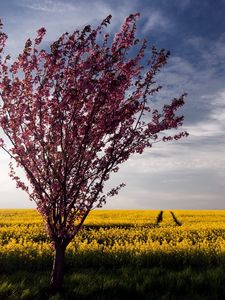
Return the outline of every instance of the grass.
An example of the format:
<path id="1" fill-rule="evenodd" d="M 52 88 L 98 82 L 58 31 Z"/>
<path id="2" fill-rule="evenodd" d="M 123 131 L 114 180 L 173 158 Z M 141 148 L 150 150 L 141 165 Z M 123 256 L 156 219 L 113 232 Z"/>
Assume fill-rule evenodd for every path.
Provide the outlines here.
<path id="1" fill-rule="evenodd" d="M 225 298 L 225 290 L 224 286 L 225 278 L 225 274 L 224 269 L 220 267 L 212 268 L 205 268 L 202 270 L 198 270 L 188 267 L 178 271 L 158 267 L 150 268 L 141 268 L 124 267 L 120 268 L 108 269 L 103 268 L 95 269 L 79 269 L 75 272 L 68 273 L 65 277 L 64 289 L 62 293 L 52 297 L 48 295 L 46 286 L 48 285 L 48 272 L 37 272 L 31 275 L 29 271 L 19 271 L 13 274 L 1 277 L 0 286 L 0 296 L 2 300 L 7 299 L 80 299 L 145 299 L 159 300 L 162 299 L 169 299 L 173 300 L 178 299 L 182 300 L 191 299 L 216 299 L 220 300 Z"/>
<path id="2" fill-rule="evenodd" d="M 97 253 L 85 253 L 73 259 L 67 256 L 66 272 L 62 294 L 53 297 L 49 296 L 47 290 L 49 278 L 49 272 L 45 261 L 36 263 L 39 267 L 35 271 L 35 263 L 25 265 L 19 269 L 12 269 L 0 273 L 0 299 L 35 299 L 39 300 L 49 299 L 100 299 L 146 299 L 151 300 L 169 299 L 174 300 L 178 299 L 182 300 L 191 299 L 216 299 L 220 300 L 225 298 L 225 258 L 222 256 L 216 260 L 209 260 L 206 256 L 180 257 L 169 254 L 153 255 L 144 255 L 136 257 L 130 257 L 123 253 L 117 258 L 105 254 Z"/>

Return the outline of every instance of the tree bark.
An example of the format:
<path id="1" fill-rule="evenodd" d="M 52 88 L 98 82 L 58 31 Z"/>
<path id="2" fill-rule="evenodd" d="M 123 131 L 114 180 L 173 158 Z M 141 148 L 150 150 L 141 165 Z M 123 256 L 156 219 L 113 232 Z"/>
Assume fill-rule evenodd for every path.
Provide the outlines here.
<path id="1" fill-rule="evenodd" d="M 54 258 L 52 271 L 51 275 L 50 288 L 51 293 L 53 293 L 53 294 L 61 291 L 63 282 L 64 272 L 64 266 L 65 252 L 66 248 L 60 245 L 56 245 L 58 246 L 55 246 L 55 253 Z"/>

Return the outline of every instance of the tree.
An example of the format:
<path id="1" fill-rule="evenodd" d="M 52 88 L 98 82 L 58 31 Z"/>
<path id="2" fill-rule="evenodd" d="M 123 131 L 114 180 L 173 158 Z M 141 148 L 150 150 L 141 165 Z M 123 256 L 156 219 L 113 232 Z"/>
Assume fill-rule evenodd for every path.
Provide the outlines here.
<path id="1" fill-rule="evenodd" d="M 38 29 L 35 40 L 27 39 L 23 52 L 10 64 L 11 57 L 3 53 L 7 35 L 0 28 L 0 93 L 2 101 L 0 109 L 0 126 L 11 144 L 10 148 L 1 138 L 0 145 L 11 157 L 10 174 L 19 187 L 27 192 L 31 200 L 35 201 L 38 210 L 44 218 L 48 234 L 53 244 L 55 253 L 51 281 L 52 291 L 58 291 L 62 287 L 64 259 L 66 247 L 82 227 L 86 217 L 92 209 L 101 207 L 106 202 L 106 198 L 117 194 L 123 183 L 108 192 L 103 191 L 104 185 L 112 172 L 117 172 L 120 164 L 124 162 L 133 154 L 142 153 L 145 148 L 150 148 L 154 142 L 181 138 L 188 133 L 181 132 L 172 136 L 159 135 L 162 131 L 179 128 L 183 121 L 183 116 L 176 116 L 175 111 L 184 104 L 185 94 L 172 100 L 169 105 L 164 105 L 161 112 L 151 108 L 150 98 L 161 89 L 154 80 L 155 76 L 166 63 L 169 53 L 163 49 L 159 51 L 154 47 L 149 47 L 146 40 L 140 41 L 135 37 L 137 13 L 126 18 L 121 30 L 115 35 L 112 42 L 110 35 L 105 32 L 105 28 L 110 22 L 112 16 L 108 16 L 95 30 L 88 25 L 81 31 L 76 30 L 71 34 L 65 33 L 47 49 L 41 49 L 40 45 L 46 32 L 44 28 Z M 16 175 L 12 161 L 24 169 L 29 182 L 29 186 Z M 146 49 L 149 59 L 145 58 Z"/>

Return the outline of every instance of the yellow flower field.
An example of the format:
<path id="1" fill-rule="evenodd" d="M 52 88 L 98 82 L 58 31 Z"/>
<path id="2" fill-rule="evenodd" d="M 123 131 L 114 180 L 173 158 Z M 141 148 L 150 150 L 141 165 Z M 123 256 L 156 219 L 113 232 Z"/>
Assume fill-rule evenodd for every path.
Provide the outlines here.
<path id="1" fill-rule="evenodd" d="M 110 211 L 102 210 L 98 210 L 92 212 L 87 219 L 83 229 L 75 239 L 69 244 L 67 252 L 71 255 L 78 253 L 87 253 L 95 251 L 108 254 L 127 253 L 134 255 L 157 253 L 191 254 L 198 252 L 208 255 L 215 255 L 225 253 L 225 211 L 173 211 L 178 220 L 183 224 L 177 227 L 169 211 L 164 211 L 162 222 L 157 225 L 156 220 L 159 211 L 141 210 L 114 210 Z M 15 210 L 0 210 L 0 253 L 1 257 L 20 256 L 31 260 L 40 257 L 46 256 L 51 256 L 52 250 L 49 240 L 46 234 L 42 220 L 39 214 L 34 210 L 28 210 L 19 209 Z"/>

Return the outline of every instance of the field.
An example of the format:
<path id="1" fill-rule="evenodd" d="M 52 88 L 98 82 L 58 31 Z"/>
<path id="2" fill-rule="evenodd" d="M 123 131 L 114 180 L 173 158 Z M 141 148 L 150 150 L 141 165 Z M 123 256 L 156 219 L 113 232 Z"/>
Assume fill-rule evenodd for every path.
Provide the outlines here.
<path id="1" fill-rule="evenodd" d="M 225 211 L 173 211 L 174 215 L 164 210 L 161 223 L 159 211 L 136 210 L 130 211 L 121 210 L 109 211 L 100 210 L 92 212 L 86 221 L 83 229 L 68 247 L 66 258 L 66 271 L 63 294 L 49 298 L 46 293 L 52 262 L 52 248 L 44 228 L 41 218 L 35 210 L 0 210 L 0 299 L 123 299 L 169 299 L 173 300 L 180 299 L 225 299 Z"/>

